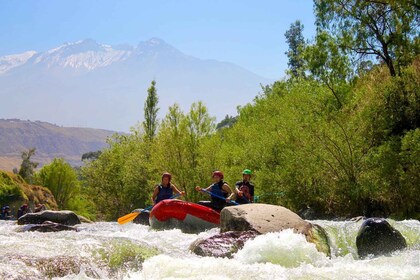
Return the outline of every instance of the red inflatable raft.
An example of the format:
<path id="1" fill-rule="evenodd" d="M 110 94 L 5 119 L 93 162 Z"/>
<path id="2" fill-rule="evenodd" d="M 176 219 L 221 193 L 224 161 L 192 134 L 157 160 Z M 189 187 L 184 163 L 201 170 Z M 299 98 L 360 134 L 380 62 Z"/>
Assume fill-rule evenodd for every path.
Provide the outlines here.
<path id="1" fill-rule="evenodd" d="M 154 229 L 169 229 L 178 228 L 187 233 L 194 233 L 204 231 L 219 226 L 220 222 L 220 214 L 212 209 L 198 204 L 172 199 L 164 200 L 155 205 L 150 213 L 150 226 Z"/>

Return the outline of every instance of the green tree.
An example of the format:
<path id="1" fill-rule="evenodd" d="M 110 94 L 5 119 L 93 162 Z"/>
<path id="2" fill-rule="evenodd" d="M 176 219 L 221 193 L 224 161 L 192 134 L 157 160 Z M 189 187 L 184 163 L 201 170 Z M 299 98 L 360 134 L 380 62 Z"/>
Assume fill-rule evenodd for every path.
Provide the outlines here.
<path id="1" fill-rule="evenodd" d="M 335 109 L 341 109 L 346 100 L 350 87 L 350 81 L 353 76 L 353 72 L 350 61 L 348 57 L 339 46 L 337 40 L 327 33 L 322 31 L 317 33 L 314 44 L 307 46 L 304 53 L 306 64 L 306 68 L 310 71 L 311 77 L 321 82 L 328 87 L 334 98 L 331 103 Z"/>
<path id="2" fill-rule="evenodd" d="M 81 158 L 82 161 L 86 161 L 85 160 L 89 161 L 98 159 L 99 155 L 100 157 L 101 152 L 99 149 L 98 151 L 92 152 L 93 151 L 85 153 L 84 153 Z"/>
<path id="3" fill-rule="evenodd" d="M 303 53 L 305 46 L 305 41 L 302 33 L 304 28 L 303 24 L 298 20 L 291 24 L 289 29 L 285 33 L 286 41 L 288 44 L 289 48 L 287 52 L 285 52 L 288 58 L 289 73 L 290 73 L 292 77 L 296 78 L 305 76 L 304 69 L 304 62 Z"/>
<path id="4" fill-rule="evenodd" d="M 31 156 L 35 155 L 36 149 L 32 148 L 27 151 L 23 152 L 21 156 L 22 160 L 21 167 L 20 165 L 19 175 L 27 182 L 31 184 L 32 184 L 35 170 L 39 164 L 39 163 L 31 161 Z"/>
<path id="5" fill-rule="evenodd" d="M 154 79 L 151 83 L 151 85 L 148 89 L 148 93 L 147 98 L 145 102 L 144 109 L 144 119 L 143 126 L 147 139 L 151 140 L 155 137 L 158 123 L 157 120 L 157 114 L 159 110 L 158 105 L 158 97 L 156 91 L 156 83 Z"/>
<path id="6" fill-rule="evenodd" d="M 151 175 L 148 170 L 150 169 L 147 153 L 149 147 L 144 140 L 144 135 L 138 132 L 128 135 L 115 135 L 108 141 L 109 147 L 103 150 L 97 160 L 89 162 L 82 169 L 83 176 L 90 196 L 97 207 L 99 217 L 108 220 L 114 220 L 136 208 L 147 206 L 150 202 L 152 187 L 149 183 Z"/>
<path id="7" fill-rule="evenodd" d="M 401 0 L 368 0 L 364 1 L 356 0 L 314 0 L 315 12 L 318 30 L 325 30 L 329 32 L 338 39 L 339 45 L 356 56 L 359 62 L 367 59 L 368 60 L 377 58 L 387 66 L 391 76 L 401 75 L 401 67 L 406 66 L 412 61 L 415 55 L 419 53 L 420 44 L 419 37 L 419 7 L 416 1 Z"/>
<path id="8" fill-rule="evenodd" d="M 217 124 L 216 127 L 217 130 L 232 126 L 236 123 L 237 117 L 233 117 L 233 116 L 226 115 L 224 119 Z"/>
<path id="9" fill-rule="evenodd" d="M 80 194 L 80 186 L 79 182 L 77 178 L 77 174 L 73 168 L 62 158 L 56 158 L 49 164 L 42 167 L 36 175 L 36 180 L 37 184 L 44 186 L 50 189 L 56 200 L 57 204 L 60 209 L 70 209 L 70 201 L 74 198 Z"/>
<path id="10" fill-rule="evenodd" d="M 177 104 L 170 107 L 168 113 L 162 122 L 153 154 L 154 156 L 154 165 L 158 167 L 157 169 L 163 171 L 168 171 L 174 174 L 174 181 L 182 190 L 186 191 L 186 198 L 189 200 L 195 199 L 198 195 L 194 190 L 194 186 L 204 183 L 208 183 L 209 174 L 211 170 L 202 170 L 201 163 L 208 159 L 203 159 L 202 149 L 204 141 L 214 133 L 215 129 L 214 118 L 210 116 L 206 108 L 202 102 L 193 103 L 188 114 L 183 113 Z"/>

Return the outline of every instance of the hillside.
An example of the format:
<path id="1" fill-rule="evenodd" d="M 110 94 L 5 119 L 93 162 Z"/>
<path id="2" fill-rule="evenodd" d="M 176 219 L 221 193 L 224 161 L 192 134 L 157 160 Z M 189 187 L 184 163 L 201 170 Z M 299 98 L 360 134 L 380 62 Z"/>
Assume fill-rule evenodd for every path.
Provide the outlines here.
<path id="1" fill-rule="evenodd" d="M 43 120 L 69 126 L 96 127 L 120 131 L 126 131 L 141 119 L 143 106 L 150 82 L 156 79 L 161 117 L 165 115 L 169 106 L 178 103 L 182 109 L 188 110 L 192 102 L 203 101 L 207 106 L 211 114 L 220 120 L 227 114 L 232 115 L 236 114 L 236 107 L 251 102 L 261 89 L 260 84 L 267 84 L 271 81 L 232 63 L 197 58 L 187 55 L 160 39 L 153 38 L 134 46 L 112 46 L 89 40 L 67 43 L 44 52 L 29 51 L 24 53 L 0 57 L 0 100 L 10 100 L 0 103 L 0 118 L 13 118 Z"/>
<path id="2" fill-rule="evenodd" d="M 9 172 L 6 172 L 0 169 L 0 206 L 9 205 L 12 211 L 12 215 L 16 216 L 16 213 L 20 206 L 24 203 L 28 204 L 30 208 L 34 209 L 35 205 L 39 203 L 43 204 L 49 209 L 53 210 L 57 210 L 57 203 L 53 195 L 49 189 L 41 186 L 27 184 L 20 176 Z"/>
<path id="3" fill-rule="evenodd" d="M 47 163 L 52 159 L 56 157 L 61 157 L 65 159 L 73 165 L 77 165 L 82 164 L 80 160 L 83 153 L 100 150 L 106 146 L 106 139 L 116 132 L 106 130 L 85 128 L 62 127 L 49 123 L 37 121 L 34 122 L 15 119 L 0 119 L 0 169 L 11 171 L 14 167 L 19 167 L 21 161 L 20 156 L 22 152 L 33 147 L 36 147 L 36 155 L 33 159 L 43 164 Z"/>

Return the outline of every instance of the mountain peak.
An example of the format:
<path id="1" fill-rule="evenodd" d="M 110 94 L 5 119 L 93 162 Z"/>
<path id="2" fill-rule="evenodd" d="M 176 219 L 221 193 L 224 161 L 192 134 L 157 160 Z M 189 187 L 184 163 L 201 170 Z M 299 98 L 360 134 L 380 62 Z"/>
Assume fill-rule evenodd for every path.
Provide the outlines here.
<path id="1" fill-rule="evenodd" d="M 29 51 L 19 54 L 9 55 L 1 57 L 0 58 L 0 74 L 4 73 L 27 62 L 30 58 L 34 56 L 36 53 L 35 51 Z"/>
<path id="2" fill-rule="evenodd" d="M 153 37 L 149 39 L 150 40 L 140 42 L 138 45 L 136 49 L 136 53 L 139 54 L 148 54 L 148 55 L 160 53 L 182 54 L 182 52 L 177 49 L 163 40 L 155 37 Z"/>
<path id="3" fill-rule="evenodd" d="M 77 53 L 81 53 L 91 51 L 97 52 L 98 51 L 104 51 L 104 49 L 109 48 L 110 48 L 110 46 L 98 44 L 95 40 L 91 39 L 85 39 L 79 41 L 67 43 L 69 42 L 67 42 L 56 48 L 47 51 L 48 54 L 51 54 L 58 53 L 62 55 L 69 55 Z"/>

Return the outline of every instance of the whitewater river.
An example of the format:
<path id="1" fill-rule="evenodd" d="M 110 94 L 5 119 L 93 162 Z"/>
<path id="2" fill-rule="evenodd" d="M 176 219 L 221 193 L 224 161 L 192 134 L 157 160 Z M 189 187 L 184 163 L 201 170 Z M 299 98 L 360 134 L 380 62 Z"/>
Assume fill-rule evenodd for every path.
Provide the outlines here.
<path id="1" fill-rule="evenodd" d="M 356 235 L 361 222 L 347 222 L 315 221 L 327 230 L 332 246 L 332 259 L 318 252 L 313 245 L 306 242 L 303 236 L 287 231 L 260 236 L 246 243 L 243 249 L 238 252 L 233 259 L 220 259 L 195 256 L 188 251 L 189 245 L 199 237 L 207 237 L 217 233 L 217 229 L 199 234 L 183 234 L 179 230 L 161 231 L 153 231 L 146 226 L 133 224 L 119 225 L 115 223 L 82 224 L 79 232 L 42 233 L 24 232 L 15 232 L 19 227 L 14 222 L 0 221 L 0 279 L 184 279 L 212 279 L 216 280 L 231 279 L 411 279 L 420 279 L 420 221 L 389 222 L 401 232 L 408 242 L 408 249 L 389 256 L 357 261 L 355 243 Z"/>

